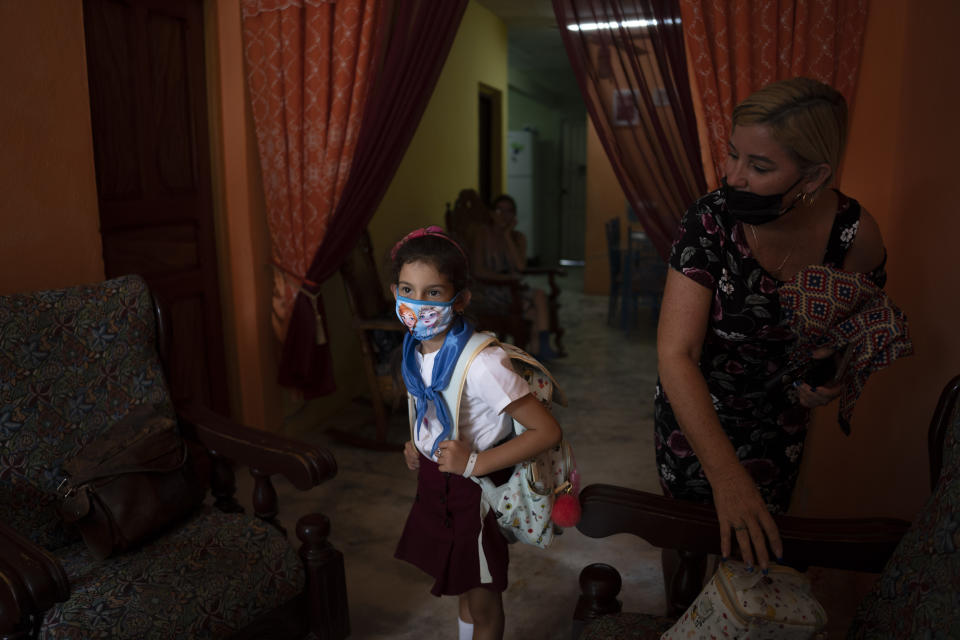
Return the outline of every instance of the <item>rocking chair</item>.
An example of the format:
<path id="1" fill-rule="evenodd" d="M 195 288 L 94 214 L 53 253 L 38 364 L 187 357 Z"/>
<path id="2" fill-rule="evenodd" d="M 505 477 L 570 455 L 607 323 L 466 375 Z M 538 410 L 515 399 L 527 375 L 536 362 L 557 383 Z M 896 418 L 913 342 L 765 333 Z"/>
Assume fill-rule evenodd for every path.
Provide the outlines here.
<path id="1" fill-rule="evenodd" d="M 387 436 L 390 414 L 398 407 L 406 392 L 399 377 L 392 375 L 393 359 L 396 351 L 402 344 L 404 329 L 393 313 L 393 305 L 384 292 L 373 253 L 369 232 L 364 229 L 356 246 L 343 263 L 340 269 L 353 319 L 353 325 L 361 345 L 361 358 L 374 415 L 375 436 L 371 438 L 338 429 L 330 430 L 334 435 L 345 442 L 365 448 L 379 450 L 402 450 L 402 444 L 390 442 Z"/>
<path id="2" fill-rule="evenodd" d="M 549 293 L 547 294 L 550 330 L 553 335 L 558 356 L 566 355 L 563 343 L 564 329 L 560 326 L 558 314 L 560 290 L 556 283 L 556 277 L 565 276 L 566 272 L 559 268 L 533 268 L 527 267 L 515 278 L 507 280 L 493 280 L 472 275 L 475 282 L 484 285 L 507 287 L 510 293 L 509 311 L 502 313 L 473 312 L 478 322 L 478 329 L 492 331 L 502 340 L 509 336 L 517 347 L 527 348 L 531 335 L 531 323 L 525 318 L 523 297 L 525 287 L 522 276 L 546 275 L 548 279 Z M 474 189 L 465 189 L 460 192 L 452 210 L 448 202 L 445 217 L 445 224 L 448 231 L 469 251 L 476 233 L 484 223 L 487 206 Z"/>

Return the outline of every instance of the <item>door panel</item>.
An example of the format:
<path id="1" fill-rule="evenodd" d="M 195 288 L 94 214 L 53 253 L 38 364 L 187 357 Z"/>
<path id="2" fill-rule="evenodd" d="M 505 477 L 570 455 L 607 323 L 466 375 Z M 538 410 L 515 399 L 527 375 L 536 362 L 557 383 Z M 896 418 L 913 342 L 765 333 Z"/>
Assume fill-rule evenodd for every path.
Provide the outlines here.
<path id="1" fill-rule="evenodd" d="M 198 399 L 219 412 L 228 411 L 211 194 L 204 69 L 202 0 L 83 0 L 94 147 L 105 268 L 108 278 L 135 272 L 143 276 L 167 309 L 172 340 L 168 364 L 175 399 Z"/>
<path id="2" fill-rule="evenodd" d="M 586 231 L 586 117 L 573 121 L 565 119 L 562 128 L 562 165 L 561 170 L 562 192 L 560 218 L 560 243 L 561 259 L 580 261 L 584 260 Z"/>

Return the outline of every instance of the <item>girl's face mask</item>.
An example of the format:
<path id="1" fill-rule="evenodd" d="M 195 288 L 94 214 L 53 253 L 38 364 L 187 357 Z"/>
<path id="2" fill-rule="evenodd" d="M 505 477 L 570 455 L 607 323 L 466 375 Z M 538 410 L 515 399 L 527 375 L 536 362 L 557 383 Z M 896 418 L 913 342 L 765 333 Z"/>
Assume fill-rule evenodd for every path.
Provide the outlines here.
<path id="1" fill-rule="evenodd" d="M 455 317 L 453 305 L 460 293 L 447 302 L 427 301 L 420 301 L 407 298 L 397 295 L 396 300 L 396 314 L 414 338 L 421 341 L 436 337 L 449 329 Z"/>

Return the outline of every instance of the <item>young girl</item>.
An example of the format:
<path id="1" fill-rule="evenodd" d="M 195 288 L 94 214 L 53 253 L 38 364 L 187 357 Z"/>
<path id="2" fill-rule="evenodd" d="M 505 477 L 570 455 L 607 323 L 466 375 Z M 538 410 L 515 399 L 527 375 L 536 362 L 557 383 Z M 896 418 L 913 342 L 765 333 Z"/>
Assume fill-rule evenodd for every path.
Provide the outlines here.
<path id="1" fill-rule="evenodd" d="M 481 488 L 469 477 L 489 475 L 498 484 L 507 480 L 513 465 L 559 444 L 563 433 L 552 415 L 530 394 L 528 384 L 513 371 L 506 353 L 498 346 L 488 347 L 476 356 L 467 371 L 459 416 L 459 440 L 451 440 L 452 423 L 449 410 L 440 394 L 448 384 L 459 356 L 475 328 L 461 316 L 470 299 L 468 259 L 460 246 L 437 226 L 413 231 L 396 244 L 391 253 L 395 283 L 391 286 L 399 309 L 404 304 L 422 318 L 421 309 L 428 306 L 440 312 L 428 327 L 418 320 L 404 339 L 402 370 L 405 384 L 416 401 L 416 422 L 413 439 L 405 444 L 404 455 L 408 468 L 418 471 L 418 492 L 394 556 L 412 563 L 435 579 L 432 594 L 459 596 L 459 639 L 502 639 L 504 628 L 502 593 L 507 587 L 508 547 L 490 510 L 481 522 Z M 512 416 L 528 429 L 522 434 L 513 438 Z"/>

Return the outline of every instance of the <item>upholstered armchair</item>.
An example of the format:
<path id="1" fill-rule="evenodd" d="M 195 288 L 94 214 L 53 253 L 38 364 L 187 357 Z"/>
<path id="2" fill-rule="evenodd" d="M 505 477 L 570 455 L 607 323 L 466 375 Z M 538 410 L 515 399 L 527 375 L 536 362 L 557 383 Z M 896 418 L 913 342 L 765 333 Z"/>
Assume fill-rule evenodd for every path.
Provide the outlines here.
<path id="1" fill-rule="evenodd" d="M 813 566 L 881 574 L 870 592 L 859 604 L 848 633 L 849 639 L 872 640 L 955 637 L 960 624 L 960 459 L 960 375 L 945 386 L 928 430 L 932 494 L 912 524 L 888 518 L 822 519 L 775 516 L 784 546 L 784 558 L 801 571 Z M 583 640 L 656 639 L 672 625 L 702 588 L 704 554 L 719 554 L 719 531 L 714 508 L 686 503 L 650 493 L 608 485 L 590 485 L 581 492 L 582 517 L 577 529 L 589 537 L 601 538 L 618 533 L 632 533 L 659 547 L 679 550 L 678 570 L 667 580 L 667 615 L 622 611 L 617 597 L 623 585 L 618 571 L 607 564 L 592 564 L 580 573 L 581 594 L 574 614 L 573 637 Z"/>
<path id="2" fill-rule="evenodd" d="M 296 547 L 278 523 L 277 495 L 270 478 L 283 475 L 295 488 L 305 491 L 335 476 L 336 462 L 328 451 L 237 424 L 198 405 L 173 407 L 158 350 L 158 324 L 152 297 L 142 278 L 129 276 L 89 286 L 0 297 L 0 578 L 0 637 L 5 638 L 299 638 L 311 633 L 318 638 L 345 638 L 349 633 L 343 558 L 328 542 L 329 521 L 320 513 L 304 516 L 296 523 Z M 136 547 L 103 560 L 95 560 L 75 531 L 63 524 L 56 509 L 64 462 L 137 406 L 150 403 L 177 420 L 210 495 L 188 518 L 163 529 Z M 245 514 L 235 498 L 234 467 L 247 467 L 254 478 L 253 514 Z"/>

